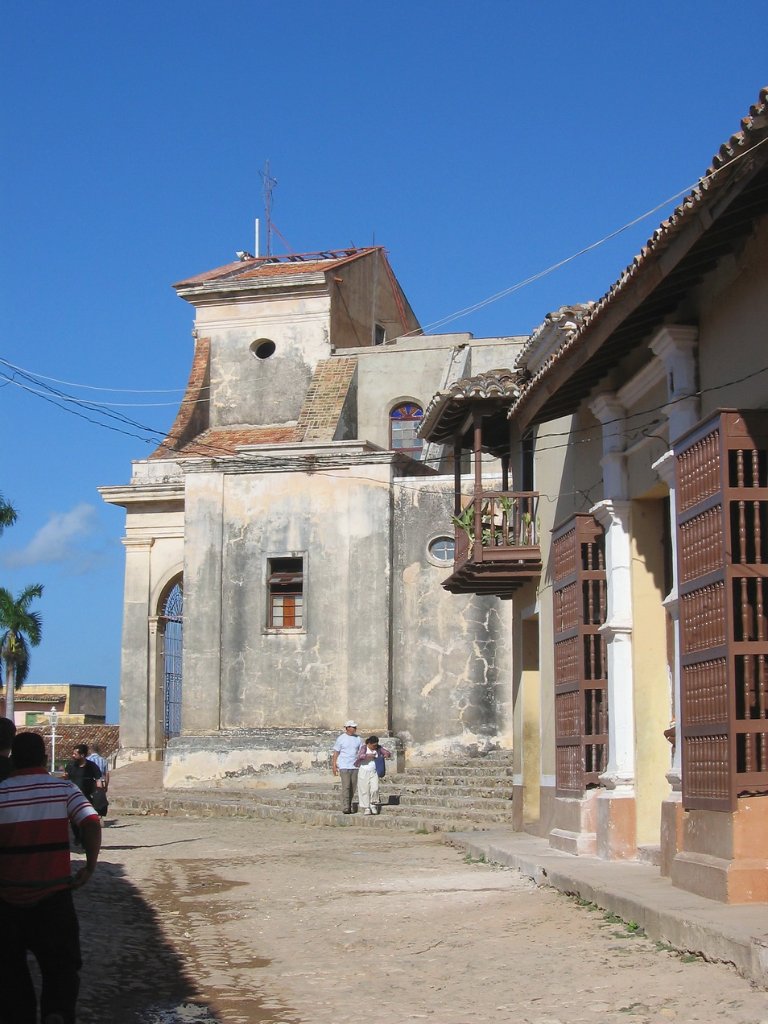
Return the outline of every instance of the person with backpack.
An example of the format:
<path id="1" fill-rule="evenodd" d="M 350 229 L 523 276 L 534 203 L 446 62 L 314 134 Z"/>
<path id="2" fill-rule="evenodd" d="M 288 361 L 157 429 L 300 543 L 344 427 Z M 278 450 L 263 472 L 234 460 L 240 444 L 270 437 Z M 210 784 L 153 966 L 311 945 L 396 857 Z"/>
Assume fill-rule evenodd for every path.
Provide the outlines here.
<path id="1" fill-rule="evenodd" d="M 359 808 L 363 809 L 364 815 L 375 815 L 379 813 L 380 807 L 379 789 L 381 777 L 385 776 L 385 760 L 391 757 L 390 751 L 380 745 L 378 736 L 371 734 L 360 747 L 355 762 L 358 769 L 358 800 Z"/>

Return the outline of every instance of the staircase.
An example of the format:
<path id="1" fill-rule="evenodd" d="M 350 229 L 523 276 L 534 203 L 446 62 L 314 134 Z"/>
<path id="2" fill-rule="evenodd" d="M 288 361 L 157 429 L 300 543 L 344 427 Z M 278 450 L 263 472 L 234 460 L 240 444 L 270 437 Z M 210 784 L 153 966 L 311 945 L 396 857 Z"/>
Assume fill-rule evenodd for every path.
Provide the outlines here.
<path id="1" fill-rule="evenodd" d="M 511 826 L 512 808 L 512 754 L 504 751 L 444 764 L 410 768 L 404 773 L 387 775 L 381 784 L 382 809 L 379 816 L 347 815 L 341 814 L 339 784 L 331 782 L 293 784 L 281 789 L 224 790 L 212 787 L 206 790 L 163 790 L 162 785 L 162 765 L 157 763 L 135 763 L 113 771 L 110 784 L 110 813 L 138 812 L 143 813 L 259 817 L 298 821 L 311 824 L 398 828 L 420 831 L 469 831 Z"/>

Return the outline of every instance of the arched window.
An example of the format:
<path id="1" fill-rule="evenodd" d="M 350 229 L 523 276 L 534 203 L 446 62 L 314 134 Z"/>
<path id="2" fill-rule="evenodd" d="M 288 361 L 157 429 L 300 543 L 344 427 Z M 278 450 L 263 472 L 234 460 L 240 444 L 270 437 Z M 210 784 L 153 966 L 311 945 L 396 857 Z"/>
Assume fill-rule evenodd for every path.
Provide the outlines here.
<path id="1" fill-rule="evenodd" d="M 162 639 L 163 684 L 164 699 L 164 735 L 166 739 L 181 734 L 182 663 L 183 615 L 183 580 L 180 575 L 170 585 L 160 603 L 160 613 L 158 619 L 158 624 Z"/>
<path id="2" fill-rule="evenodd" d="M 421 438 L 416 434 L 423 417 L 423 409 L 415 403 L 407 402 L 395 406 L 390 412 L 390 447 L 395 450 L 402 451 L 414 458 L 418 458 L 423 446 Z"/>

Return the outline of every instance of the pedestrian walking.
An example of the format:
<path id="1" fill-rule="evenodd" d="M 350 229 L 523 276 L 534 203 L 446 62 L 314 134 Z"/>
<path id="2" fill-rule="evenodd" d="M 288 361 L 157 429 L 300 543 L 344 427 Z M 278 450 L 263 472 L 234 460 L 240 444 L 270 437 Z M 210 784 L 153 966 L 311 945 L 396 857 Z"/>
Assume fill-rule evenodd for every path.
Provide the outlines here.
<path id="1" fill-rule="evenodd" d="M 71 761 L 66 764 L 65 771 L 67 779 L 75 785 L 90 802 L 96 789 L 96 782 L 101 776 L 100 768 L 87 758 L 89 750 L 87 744 L 79 744 L 73 749 Z M 74 842 L 77 847 L 82 845 L 79 827 L 73 822 L 72 829 Z"/>
<path id="2" fill-rule="evenodd" d="M 358 770 L 355 764 L 356 758 L 360 748 L 360 740 L 357 734 L 357 723 L 353 720 L 348 720 L 344 726 L 344 732 L 338 736 L 333 748 L 332 763 L 332 771 L 334 776 L 340 776 L 341 782 L 341 788 L 342 810 L 344 814 L 353 813 L 353 802 L 356 795 L 358 776 Z"/>
<path id="3" fill-rule="evenodd" d="M 94 744 L 92 752 L 87 755 L 87 759 L 98 767 L 102 776 L 96 780 L 95 787 L 91 800 L 99 816 L 101 824 L 103 825 L 107 814 L 109 804 L 107 795 L 110 775 L 108 761 L 101 753 L 101 748 L 99 744 Z"/>
<path id="4" fill-rule="evenodd" d="M 97 864 L 102 834 L 94 808 L 73 783 L 50 775 L 46 768 L 46 749 L 41 735 L 24 731 L 15 738 L 12 748 L 13 772 L 0 786 L 0 930 L 3 939 L 0 960 L 0 1020 L 5 1024 L 37 1024 L 37 999 L 26 956 L 31 953 L 38 963 L 42 980 L 40 1011 L 43 1024 L 74 1024 L 81 965 L 79 926 L 71 892 L 88 882 Z M 79 829 L 87 861 L 72 877 L 68 837 L 69 824 Z"/>
<path id="5" fill-rule="evenodd" d="M 380 808 L 380 779 L 384 772 L 384 761 L 390 758 L 391 754 L 389 750 L 380 745 L 378 736 L 371 734 L 359 748 L 356 758 L 356 763 L 358 767 L 358 800 L 359 808 L 363 810 L 364 815 L 378 815 Z"/>

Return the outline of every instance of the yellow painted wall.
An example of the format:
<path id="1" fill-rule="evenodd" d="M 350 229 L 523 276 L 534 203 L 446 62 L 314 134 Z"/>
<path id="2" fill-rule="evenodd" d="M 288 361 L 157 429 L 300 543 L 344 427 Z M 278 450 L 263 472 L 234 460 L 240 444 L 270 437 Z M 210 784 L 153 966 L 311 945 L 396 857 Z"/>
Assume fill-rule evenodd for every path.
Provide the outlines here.
<path id="1" fill-rule="evenodd" d="M 665 504 L 661 501 L 639 500 L 632 503 L 631 543 L 632 555 L 633 647 L 637 822 L 637 840 L 639 844 L 655 844 L 659 842 L 661 802 L 671 790 L 665 776 L 671 764 L 671 748 L 663 733 L 669 725 L 671 712 L 671 686 L 667 664 L 666 641 L 666 612 L 661 603 L 665 597 L 663 547 Z"/>

